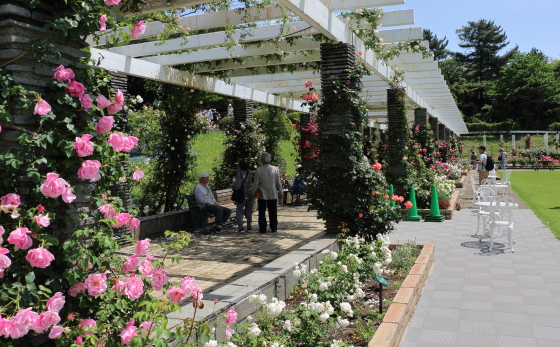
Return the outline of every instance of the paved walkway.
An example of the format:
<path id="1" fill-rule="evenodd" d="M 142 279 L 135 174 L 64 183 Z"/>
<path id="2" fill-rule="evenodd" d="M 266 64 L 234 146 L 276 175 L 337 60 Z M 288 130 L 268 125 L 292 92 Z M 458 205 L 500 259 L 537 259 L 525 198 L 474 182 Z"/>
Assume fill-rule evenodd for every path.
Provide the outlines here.
<path id="1" fill-rule="evenodd" d="M 254 213 L 253 231 L 249 233 L 238 233 L 236 227 L 230 227 L 228 233 L 208 235 L 195 234 L 193 240 L 190 245 L 178 254 L 184 259 L 180 262 L 172 264 L 166 260 L 166 271 L 169 276 L 178 280 L 185 276 L 194 276 L 204 292 L 208 292 L 238 279 L 291 251 L 300 247 L 315 239 L 324 235 L 324 221 L 316 219 L 316 212 L 307 212 L 307 206 L 278 206 L 278 216 L 279 222 L 278 233 L 258 234 L 257 218 L 259 213 Z M 157 256 L 164 255 L 153 242 L 150 248 L 150 254 Z M 134 253 L 134 246 L 123 247 L 121 252 L 125 257 Z"/>
<path id="2" fill-rule="evenodd" d="M 488 250 L 487 242 L 480 242 L 474 234 L 477 220 L 469 207 L 457 212 L 453 219 L 442 223 L 402 222 L 397 225 L 397 230 L 390 236 L 393 242 L 411 240 L 435 244 L 435 262 L 417 307 L 405 334 L 401 347 L 481 346 L 528 347 L 560 346 L 560 242 L 530 209 L 516 209 L 514 215 L 515 253 L 511 253 L 505 237 L 497 240 L 492 251 Z M 463 190 L 467 201 L 470 193 Z"/>

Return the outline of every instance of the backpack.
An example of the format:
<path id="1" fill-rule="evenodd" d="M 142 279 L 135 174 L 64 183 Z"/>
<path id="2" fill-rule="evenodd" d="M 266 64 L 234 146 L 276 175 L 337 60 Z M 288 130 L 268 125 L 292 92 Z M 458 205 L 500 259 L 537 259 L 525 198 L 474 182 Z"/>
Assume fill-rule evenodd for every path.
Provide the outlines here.
<path id="1" fill-rule="evenodd" d="M 487 171 L 491 171 L 494 170 L 495 166 L 494 161 L 490 155 L 486 154 L 487 156 L 487 162 L 484 166 Z"/>

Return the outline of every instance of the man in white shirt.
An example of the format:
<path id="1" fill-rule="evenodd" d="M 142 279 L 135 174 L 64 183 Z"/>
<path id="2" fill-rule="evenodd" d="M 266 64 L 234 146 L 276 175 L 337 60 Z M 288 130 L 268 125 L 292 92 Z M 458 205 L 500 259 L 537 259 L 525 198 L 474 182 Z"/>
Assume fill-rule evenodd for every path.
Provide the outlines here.
<path id="1" fill-rule="evenodd" d="M 479 164 L 478 166 L 479 184 L 481 184 L 482 180 L 487 179 L 489 175 L 489 173 L 486 169 L 487 160 L 486 147 L 482 145 L 478 147 L 479 152 L 480 156 L 478 161 L 474 161 L 473 164 Z"/>
<path id="2" fill-rule="evenodd" d="M 222 226 L 224 222 L 228 220 L 231 214 L 231 210 L 228 208 L 219 205 L 211 191 L 208 186 L 209 180 L 209 174 L 205 172 L 201 172 L 198 176 L 199 180 L 199 184 L 196 185 L 194 191 L 194 195 L 201 209 L 204 208 L 215 216 L 216 232 L 227 232 Z"/>

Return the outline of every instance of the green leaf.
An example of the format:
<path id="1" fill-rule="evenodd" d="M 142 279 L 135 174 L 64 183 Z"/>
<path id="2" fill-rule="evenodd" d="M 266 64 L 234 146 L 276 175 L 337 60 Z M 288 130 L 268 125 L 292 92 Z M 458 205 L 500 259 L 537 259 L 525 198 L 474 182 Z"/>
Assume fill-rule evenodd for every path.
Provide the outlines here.
<path id="1" fill-rule="evenodd" d="M 35 279 L 35 275 L 32 271 L 28 273 L 25 277 L 25 279 L 26 283 L 33 283 Z"/>

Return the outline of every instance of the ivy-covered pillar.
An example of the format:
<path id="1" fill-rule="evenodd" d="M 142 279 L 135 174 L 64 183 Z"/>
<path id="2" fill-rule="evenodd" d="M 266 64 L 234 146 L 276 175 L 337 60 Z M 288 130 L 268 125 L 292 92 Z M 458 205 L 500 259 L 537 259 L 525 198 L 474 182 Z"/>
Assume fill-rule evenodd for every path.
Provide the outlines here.
<path id="1" fill-rule="evenodd" d="M 301 113 L 300 116 L 299 130 L 300 134 L 299 133 L 300 138 L 299 142 L 300 154 L 301 155 L 300 162 L 303 168 L 306 172 L 310 170 L 310 164 L 312 153 L 312 146 L 311 119 L 311 113 Z"/>
<path id="2" fill-rule="evenodd" d="M 434 139 L 438 139 L 439 132 L 438 134 L 439 127 L 438 126 L 439 122 L 437 118 L 435 117 L 429 117 L 429 123 L 431 128 L 433 132 Z"/>
<path id="3" fill-rule="evenodd" d="M 388 118 L 388 133 L 386 161 L 388 165 L 388 179 L 389 183 L 393 184 L 395 190 L 395 194 L 400 195 L 404 195 L 404 188 L 401 182 L 406 177 L 406 166 L 404 160 L 406 153 L 408 123 L 404 91 L 401 89 L 387 89 L 387 96 Z"/>
<path id="4" fill-rule="evenodd" d="M 428 123 L 428 118 L 427 109 L 425 108 L 416 108 L 414 111 L 414 124 L 420 126 L 421 129 L 424 129 Z"/>
<path id="5" fill-rule="evenodd" d="M 240 123 L 245 123 L 248 119 L 252 119 L 253 105 L 252 100 L 244 99 L 240 99 L 238 98 L 234 100 L 234 127 L 239 128 Z"/>
<path id="6" fill-rule="evenodd" d="M 444 132 L 444 140 L 447 142 L 449 142 L 451 137 L 451 133 L 450 129 L 446 126 L 445 125 Z"/>
<path id="7" fill-rule="evenodd" d="M 439 123 L 438 126 L 438 133 L 437 140 L 440 141 L 444 141 L 445 139 L 445 130 L 446 128 L 444 124 L 443 123 Z"/>

